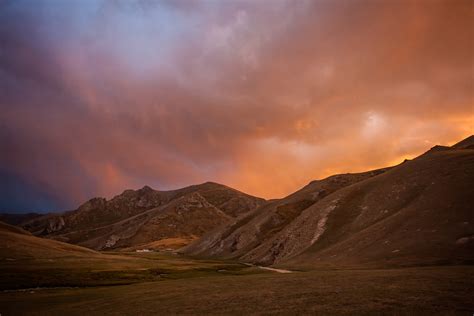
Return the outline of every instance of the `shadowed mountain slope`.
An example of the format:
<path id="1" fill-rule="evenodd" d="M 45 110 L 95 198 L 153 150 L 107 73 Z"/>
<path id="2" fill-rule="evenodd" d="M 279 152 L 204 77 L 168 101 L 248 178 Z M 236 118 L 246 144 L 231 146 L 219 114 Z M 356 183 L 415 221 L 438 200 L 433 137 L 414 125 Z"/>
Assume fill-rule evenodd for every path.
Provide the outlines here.
<path id="1" fill-rule="evenodd" d="M 167 191 L 157 191 L 146 186 L 139 190 L 127 190 L 110 200 L 102 198 L 94 198 L 81 205 L 77 210 L 58 214 L 50 214 L 22 223 L 21 226 L 36 235 L 55 239 L 88 247 L 94 249 L 110 249 L 130 247 L 144 247 L 151 244 L 166 249 L 170 244 L 165 242 L 158 244 L 154 242 L 171 238 L 175 247 L 184 245 L 216 227 L 228 223 L 233 218 L 252 210 L 265 202 L 265 200 L 251 196 L 217 183 L 208 182 L 177 190 Z"/>
<path id="2" fill-rule="evenodd" d="M 0 240 L 2 241 L 0 244 L 0 260 L 14 261 L 14 260 L 31 258 L 38 259 L 61 257 L 67 256 L 70 257 L 79 257 L 100 256 L 100 254 L 92 250 L 74 245 L 63 243 L 58 241 L 35 237 L 28 232 L 18 227 L 1 222 L 0 223 Z"/>
<path id="3" fill-rule="evenodd" d="M 382 173 L 389 169 L 381 169 L 363 173 L 335 175 L 322 180 L 313 181 L 303 188 L 285 198 L 271 201 L 250 213 L 238 219 L 231 224 L 204 237 L 198 242 L 185 249 L 188 254 L 199 254 L 207 256 L 213 256 L 215 255 L 232 258 L 244 255 L 253 249 L 270 240 L 294 220 L 301 215 L 304 210 L 334 192 L 342 188 Z"/>
<path id="4" fill-rule="evenodd" d="M 314 182 L 289 197 L 268 204 L 226 227 L 215 231 L 183 249 L 186 254 L 235 258 L 245 261 L 269 265 L 312 267 L 319 265 L 400 265 L 466 263 L 474 261 L 474 151 L 470 148 L 473 138 L 471 137 L 451 147 L 437 146 L 414 160 L 405 162 L 393 168 L 352 175 L 341 175 Z M 277 215 L 284 205 L 285 213 L 290 215 L 283 220 Z M 344 184 L 326 186 L 339 178 Z"/>
<path id="5" fill-rule="evenodd" d="M 0 213 L 0 221 L 11 225 L 20 225 L 25 222 L 32 220 L 39 217 L 43 216 L 45 214 L 33 213 L 16 214 L 14 213 Z"/>
<path id="6" fill-rule="evenodd" d="M 460 149 L 474 149 L 474 135 L 472 135 L 467 138 L 459 142 L 452 146 L 453 148 Z"/>

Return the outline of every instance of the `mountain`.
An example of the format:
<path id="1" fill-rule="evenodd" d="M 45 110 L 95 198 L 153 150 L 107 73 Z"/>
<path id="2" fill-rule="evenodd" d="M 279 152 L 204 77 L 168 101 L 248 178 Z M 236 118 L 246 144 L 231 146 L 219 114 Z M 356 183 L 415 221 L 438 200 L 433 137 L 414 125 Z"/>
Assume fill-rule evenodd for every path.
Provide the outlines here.
<path id="1" fill-rule="evenodd" d="M 472 135 L 467 138 L 459 142 L 452 146 L 453 148 L 460 149 L 474 149 L 474 135 Z"/>
<path id="2" fill-rule="evenodd" d="M 21 223 L 22 227 L 36 235 L 59 240 L 98 250 L 124 248 L 178 248 L 190 242 L 220 225 L 226 224 L 234 218 L 246 213 L 265 203 L 264 199 L 254 197 L 217 183 L 209 182 L 171 191 L 158 191 L 146 186 L 138 190 L 127 190 L 110 200 L 102 198 L 94 198 L 83 204 L 76 210 L 59 214 L 50 214 Z"/>
<path id="3" fill-rule="evenodd" d="M 185 249 L 186 253 L 210 256 L 217 255 L 232 258 L 242 256 L 265 242 L 269 241 L 295 219 L 300 216 L 303 211 L 332 193 L 342 188 L 385 172 L 387 169 L 381 169 L 363 173 L 335 175 L 322 180 L 312 182 L 300 190 L 292 194 L 285 198 L 271 201 L 252 212 L 238 219 L 231 224 L 204 237 L 198 242 Z"/>
<path id="4" fill-rule="evenodd" d="M 0 261 L 13 261 L 21 259 L 40 259 L 62 257 L 81 257 L 100 256 L 100 254 L 92 250 L 74 245 L 72 245 L 53 240 L 35 237 L 30 233 L 18 227 L 7 224 L 3 222 L 0 222 L 0 239 L 3 243 L 0 243 Z"/>
<path id="5" fill-rule="evenodd" d="M 0 213 L 0 221 L 11 225 L 20 225 L 23 223 L 31 220 L 38 217 L 43 216 L 43 214 L 35 213 L 26 213 L 22 214 L 8 213 Z"/>
<path id="6" fill-rule="evenodd" d="M 436 146 L 421 156 L 393 167 L 365 173 L 339 175 L 311 183 L 299 191 L 281 200 L 271 202 L 226 226 L 212 232 L 181 250 L 190 255 L 232 258 L 259 264 L 298 267 L 333 266 L 354 266 L 363 265 L 386 266 L 470 263 L 474 262 L 474 161 L 473 136 L 451 147 Z"/>

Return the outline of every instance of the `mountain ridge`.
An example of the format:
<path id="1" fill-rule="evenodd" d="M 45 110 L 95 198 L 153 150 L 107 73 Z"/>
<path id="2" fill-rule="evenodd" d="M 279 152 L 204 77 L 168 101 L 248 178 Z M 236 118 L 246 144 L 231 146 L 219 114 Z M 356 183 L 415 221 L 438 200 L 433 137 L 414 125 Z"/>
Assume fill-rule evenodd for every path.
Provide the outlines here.
<path id="1" fill-rule="evenodd" d="M 286 198 L 263 206 L 223 228 L 215 230 L 180 250 L 185 254 L 197 256 L 233 259 L 265 265 L 312 267 L 323 265 L 388 265 L 433 264 L 437 262 L 456 263 L 468 263 L 473 261 L 474 219 L 471 207 L 474 203 L 474 150 L 470 147 L 474 138 L 472 136 L 450 147 L 436 146 L 416 158 L 393 167 L 381 170 L 371 176 L 361 173 L 359 181 L 350 180 L 355 174 L 339 175 L 313 182 Z M 293 214 L 286 223 L 278 223 L 278 206 L 305 201 L 304 192 L 318 196 L 322 193 L 328 193 L 299 208 L 294 206 L 289 209 Z M 327 185 L 332 178 L 347 181 L 346 185 L 334 186 L 332 191 L 322 191 L 314 185 Z M 423 242 L 419 241 L 425 234 L 428 239 Z M 437 219 L 444 219 L 440 224 Z"/>
<path id="2" fill-rule="evenodd" d="M 224 185 L 211 182 L 207 182 L 175 190 L 158 191 L 146 186 L 137 190 L 126 190 L 109 200 L 100 197 L 92 198 L 81 205 L 75 210 L 57 214 L 49 214 L 31 219 L 19 225 L 36 235 L 81 245 L 98 250 L 139 246 L 123 240 L 139 240 L 145 244 L 168 238 L 181 238 L 185 241 L 193 240 L 205 232 L 264 203 L 265 199 L 257 198 Z M 168 227 L 178 227 L 169 218 L 180 222 L 179 228 L 174 232 L 160 224 L 160 231 L 167 231 L 167 234 L 161 234 L 158 239 L 151 239 L 151 235 L 157 236 L 157 234 L 146 229 L 141 226 L 159 222 L 153 216 L 159 216 L 162 223 L 168 221 Z M 149 237 L 139 238 L 134 235 L 147 230 Z M 189 214 L 180 213 L 180 209 L 186 209 Z M 177 211 L 181 215 L 177 217 L 173 213 Z M 195 218 L 189 218 L 190 213 Z"/>
<path id="3" fill-rule="evenodd" d="M 474 187 L 474 135 L 449 147 L 437 145 L 412 160 L 406 160 L 398 165 L 364 172 L 339 174 L 310 182 L 299 190 L 281 199 L 264 200 L 214 182 L 207 182 L 175 190 L 157 191 L 148 186 L 135 190 L 127 190 L 108 200 L 100 197 L 90 199 L 73 211 L 39 216 L 28 214 L 29 219 L 19 225 L 34 235 L 70 243 L 96 250 L 178 249 L 181 253 L 198 257 L 232 259 L 263 265 L 298 267 L 370 265 L 399 265 L 473 262 L 474 218 L 469 206 L 474 204 L 470 187 Z M 428 236 L 424 244 L 416 241 Z"/>

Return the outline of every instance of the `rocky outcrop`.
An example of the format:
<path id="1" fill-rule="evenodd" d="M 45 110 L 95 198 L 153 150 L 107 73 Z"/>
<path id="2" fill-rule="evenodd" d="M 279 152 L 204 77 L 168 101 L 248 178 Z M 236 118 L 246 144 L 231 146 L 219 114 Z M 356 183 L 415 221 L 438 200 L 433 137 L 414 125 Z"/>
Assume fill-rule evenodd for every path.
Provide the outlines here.
<path id="1" fill-rule="evenodd" d="M 127 190 L 110 200 L 102 198 L 94 198 L 81 205 L 77 210 L 60 214 L 50 214 L 32 219 L 21 226 L 37 235 L 81 245 L 95 249 L 114 249 L 126 247 L 133 247 L 139 244 L 149 243 L 169 238 L 180 238 L 186 241 L 191 241 L 220 225 L 230 222 L 234 218 L 250 211 L 263 204 L 265 200 L 248 195 L 228 187 L 216 183 L 209 182 L 172 191 L 157 191 L 147 186 L 137 190 Z"/>

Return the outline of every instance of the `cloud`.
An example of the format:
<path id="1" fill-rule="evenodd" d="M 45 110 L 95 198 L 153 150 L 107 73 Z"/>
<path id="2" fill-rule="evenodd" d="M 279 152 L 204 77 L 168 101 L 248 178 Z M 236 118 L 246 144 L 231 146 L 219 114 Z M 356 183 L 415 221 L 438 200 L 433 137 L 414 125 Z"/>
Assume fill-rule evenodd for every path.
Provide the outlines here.
<path id="1" fill-rule="evenodd" d="M 97 195 L 109 197 L 127 188 L 135 188 L 147 184 L 160 189 L 169 189 L 209 180 L 225 183 L 250 193 L 270 198 L 285 196 L 314 179 L 340 172 L 350 172 L 385 166 L 420 153 L 436 143 L 448 144 L 474 133 L 472 18 L 473 12 L 469 1 L 311 1 L 262 1 L 225 2 L 163 1 L 73 1 L 66 6 L 56 1 L 26 1 L 2 2 L 0 10 L 0 148 L 0 171 L 8 175 L 1 185 L 16 188 L 17 195 L 32 203 L 21 204 L 22 210 L 46 210 L 52 208 L 73 208 L 86 199 Z M 21 206 L 2 203 L 5 210 L 19 210 Z"/>

